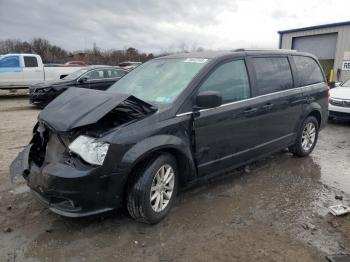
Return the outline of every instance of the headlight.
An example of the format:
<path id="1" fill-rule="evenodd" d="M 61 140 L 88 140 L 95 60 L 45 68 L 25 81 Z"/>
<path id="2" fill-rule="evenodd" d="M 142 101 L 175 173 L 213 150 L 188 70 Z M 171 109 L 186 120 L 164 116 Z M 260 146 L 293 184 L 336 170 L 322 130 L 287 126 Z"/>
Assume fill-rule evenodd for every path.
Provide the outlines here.
<path id="1" fill-rule="evenodd" d="M 109 144 L 104 142 L 97 142 L 96 139 L 86 136 L 82 135 L 77 138 L 69 145 L 69 149 L 73 152 L 77 154 L 88 163 L 96 165 L 102 165 L 103 163 L 109 147 Z"/>
<path id="2" fill-rule="evenodd" d="M 35 89 L 35 93 L 45 93 L 51 91 L 51 87 L 47 87 L 43 88 L 40 87 L 32 89 L 34 91 Z"/>

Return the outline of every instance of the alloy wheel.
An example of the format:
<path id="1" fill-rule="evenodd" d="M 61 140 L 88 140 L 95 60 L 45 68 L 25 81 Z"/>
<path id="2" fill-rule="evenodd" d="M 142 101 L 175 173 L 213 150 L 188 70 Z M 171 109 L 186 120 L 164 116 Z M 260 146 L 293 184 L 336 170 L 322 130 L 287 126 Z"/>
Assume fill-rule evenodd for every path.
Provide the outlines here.
<path id="1" fill-rule="evenodd" d="M 315 142 L 316 136 L 316 128 L 314 124 L 315 123 L 310 122 L 306 124 L 303 130 L 301 140 L 302 147 L 305 152 L 309 151 L 313 146 Z"/>
<path id="2" fill-rule="evenodd" d="M 160 212 L 164 210 L 167 206 L 172 196 L 174 189 L 175 181 L 174 170 L 170 165 L 166 164 L 161 166 L 154 177 L 152 183 L 150 195 L 150 200 L 152 208 L 155 212 Z"/>

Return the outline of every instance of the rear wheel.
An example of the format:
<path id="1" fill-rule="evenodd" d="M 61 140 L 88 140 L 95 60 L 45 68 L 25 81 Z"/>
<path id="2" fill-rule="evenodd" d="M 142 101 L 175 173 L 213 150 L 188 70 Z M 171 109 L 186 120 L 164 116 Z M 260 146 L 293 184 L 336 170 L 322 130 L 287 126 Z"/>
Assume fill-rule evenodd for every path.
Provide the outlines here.
<path id="1" fill-rule="evenodd" d="M 318 137 L 319 127 L 318 122 L 316 118 L 312 116 L 308 116 L 304 121 L 298 134 L 297 139 L 295 144 L 288 149 L 296 156 L 303 157 L 309 155 L 313 150 L 317 142 Z"/>
<path id="2" fill-rule="evenodd" d="M 135 220 L 146 223 L 153 224 L 157 223 L 165 217 L 175 202 L 178 186 L 178 172 L 176 160 L 170 154 L 163 154 L 145 163 L 134 172 L 133 177 L 129 184 L 127 196 L 127 208 L 129 213 Z"/>

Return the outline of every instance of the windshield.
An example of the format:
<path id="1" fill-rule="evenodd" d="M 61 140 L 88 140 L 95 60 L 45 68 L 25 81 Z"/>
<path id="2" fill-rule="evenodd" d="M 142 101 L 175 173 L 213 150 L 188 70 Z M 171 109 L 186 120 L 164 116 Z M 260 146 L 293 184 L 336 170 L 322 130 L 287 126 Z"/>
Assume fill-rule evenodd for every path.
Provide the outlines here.
<path id="1" fill-rule="evenodd" d="M 203 67 L 207 63 L 208 59 L 189 58 L 173 59 L 165 58 L 161 59 L 152 60 L 141 65 L 126 75 L 108 89 L 108 91 L 112 92 L 128 94 L 132 95 L 140 99 L 150 103 L 163 104 L 171 104 L 175 99 L 186 87 L 193 78 Z"/>
<path id="2" fill-rule="evenodd" d="M 87 69 L 82 69 L 75 71 L 72 73 L 63 78 L 65 80 L 73 80 L 77 78 L 89 70 Z"/>
<path id="3" fill-rule="evenodd" d="M 346 87 L 350 87 L 350 79 L 349 79 L 345 81 L 341 86 Z"/>

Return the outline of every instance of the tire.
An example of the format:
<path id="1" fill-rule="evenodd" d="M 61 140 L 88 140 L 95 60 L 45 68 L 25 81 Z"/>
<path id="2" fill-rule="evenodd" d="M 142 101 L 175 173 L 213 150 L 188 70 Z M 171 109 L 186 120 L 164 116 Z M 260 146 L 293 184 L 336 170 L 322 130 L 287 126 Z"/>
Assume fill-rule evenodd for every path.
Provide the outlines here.
<path id="1" fill-rule="evenodd" d="M 151 224 L 155 224 L 161 221 L 169 212 L 175 202 L 178 189 L 178 172 L 177 163 L 174 157 L 169 154 L 162 154 L 146 162 L 139 166 L 132 175 L 133 176 L 128 186 L 126 205 L 129 213 L 131 217 L 140 222 Z M 168 169 L 169 171 L 168 175 L 165 179 Z M 173 179 L 169 179 L 172 173 Z M 169 183 L 167 183 L 163 180 L 169 180 Z M 155 198 L 151 201 L 151 197 Z"/>
<path id="2" fill-rule="evenodd" d="M 293 146 L 289 147 L 289 151 L 293 153 L 295 156 L 302 157 L 308 156 L 313 150 L 317 142 L 319 130 L 319 126 L 318 122 L 316 118 L 312 116 L 308 116 L 304 121 L 298 133 L 296 142 Z M 309 136 L 307 134 L 308 132 Z"/>

